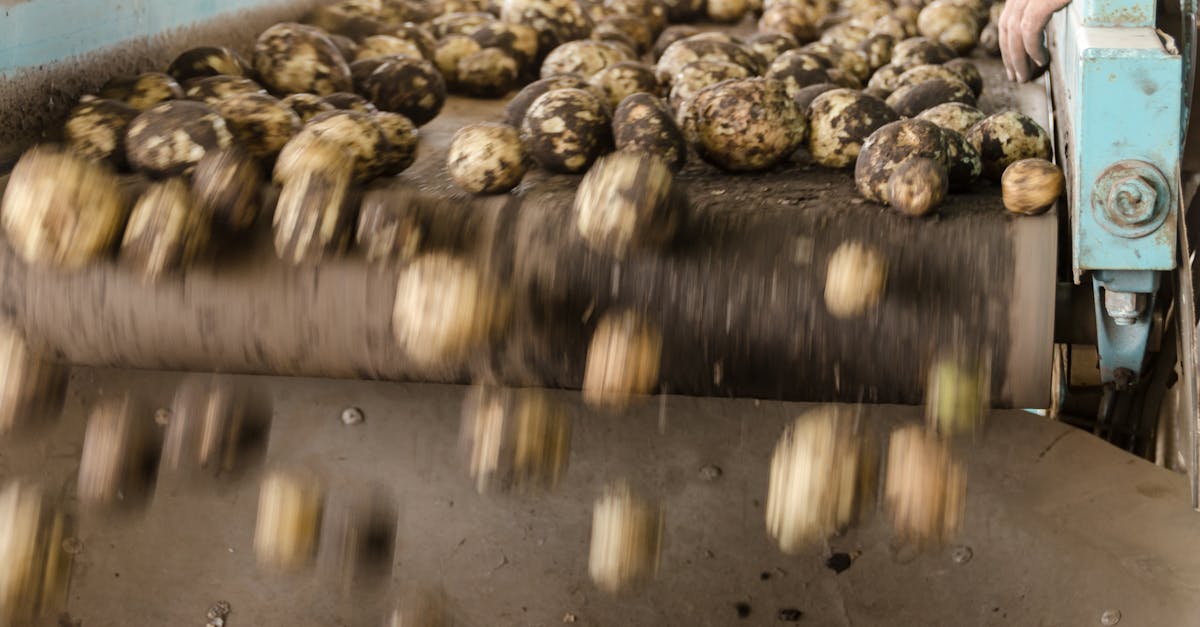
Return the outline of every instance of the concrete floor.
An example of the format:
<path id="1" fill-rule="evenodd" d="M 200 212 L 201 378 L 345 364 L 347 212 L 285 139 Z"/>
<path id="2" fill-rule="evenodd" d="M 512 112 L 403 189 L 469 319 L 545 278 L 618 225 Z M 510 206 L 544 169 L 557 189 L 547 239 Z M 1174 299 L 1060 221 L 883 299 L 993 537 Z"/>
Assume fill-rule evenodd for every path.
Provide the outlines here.
<path id="1" fill-rule="evenodd" d="M 965 564 L 952 559 L 955 546 L 920 554 L 894 546 L 882 516 L 809 552 L 789 557 L 776 550 L 765 532 L 763 513 L 769 456 L 783 425 L 805 409 L 799 404 L 672 397 L 656 399 L 619 416 L 585 410 L 572 392 L 557 393 L 573 408 L 574 428 L 569 472 L 556 492 L 540 496 L 477 495 L 456 454 L 463 387 L 264 378 L 254 380 L 276 399 L 265 465 L 302 463 L 320 471 L 330 487 L 328 505 L 335 508 L 371 485 L 383 486 L 402 506 L 392 580 L 348 590 L 332 574 L 327 546 L 310 574 L 282 577 L 258 571 L 252 549 L 258 473 L 219 486 L 188 487 L 161 480 L 153 500 L 139 512 L 82 518 L 65 626 L 204 625 L 206 609 L 221 599 L 232 604 L 227 626 L 380 625 L 398 595 L 415 588 L 443 587 L 462 625 L 637 625 L 781 625 L 780 610 L 799 610 L 804 625 L 1099 625 L 1103 611 L 1118 610 L 1122 626 L 1200 625 L 1200 562 L 1193 553 L 1200 540 L 1200 515 L 1188 509 L 1185 480 L 1068 427 L 1022 412 L 995 412 L 981 446 L 971 453 L 967 523 L 959 542 L 972 552 Z M 613 597 L 598 591 L 587 578 L 587 556 L 592 502 L 606 481 L 623 476 L 662 500 L 666 510 L 665 548 L 659 577 L 638 591 Z M 2 476 L 32 474 L 71 495 L 87 408 L 97 399 L 130 391 L 155 406 L 168 406 L 178 374 L 80 369 L 74 372 L 65 415 L 48 437 L 36 443 L 7 444 L 0 453 Z M 866 413 L 882 427 L 919 418 L 916 407 L 871 406 Z M 837 575 L 824 564 L 831 551 L 858 555 L 849 569 Z M 363 409 L 366 423 L 345 427 L 338 416 L 347 405 Z M 713 463 L 723 471 L 719 479 L 707 481 L 699 469 Z"/>

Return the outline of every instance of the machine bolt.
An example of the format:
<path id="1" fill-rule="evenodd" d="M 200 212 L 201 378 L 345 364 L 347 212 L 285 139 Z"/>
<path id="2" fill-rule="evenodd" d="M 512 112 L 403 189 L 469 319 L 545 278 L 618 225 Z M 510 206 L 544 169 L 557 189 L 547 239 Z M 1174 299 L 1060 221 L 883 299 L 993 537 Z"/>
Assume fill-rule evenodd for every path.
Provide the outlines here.
<path id="1" fill-rule="evenodd" d="M 1130 175 L 1114 182 L 1110 188 L 1107 201 L 1113 222 L 1121 226 L 1130 227 L 1136 227 L 1147 223 L 1154 217 L 1157 201 L 1157 193 L 1153 184 L 1141 176 Z"/>
<path id="2" fill-rule="evenodd" d="M 1129 326 L 1136 323 L 1141 313 L 1141 299 L 1139 294 L 1132 292 L 1127 292 L 1105 289 L 1104 294 L 1104 300 L 1105 310 L 1117 326 Z"/>
<path id="3" fill-rule="evenodd" d="M 1111 627 L 1118 624 L 1122 617 L 1121 612 L 1117 609 L 1110 609 L 1103 612 L 1100 617 L 1100 623 L 1106 627 Z"/>
<path id="4" fill-rule="evenodd" d="M 355 407 L 350 407 L 343 410 L 341 417 L 343 423 L 348 426 L 356 425 L 362 423 L 365 419 L 363 412 L 359 409 Z"/>
<path id="5" fill-rule="evenodd" d="M 951 552 L 951 558 L 953 562 L 960 565 L 969 562 L 973 556 L 973 550 L 968 546 L 964 545 L 954 546 Z"/>

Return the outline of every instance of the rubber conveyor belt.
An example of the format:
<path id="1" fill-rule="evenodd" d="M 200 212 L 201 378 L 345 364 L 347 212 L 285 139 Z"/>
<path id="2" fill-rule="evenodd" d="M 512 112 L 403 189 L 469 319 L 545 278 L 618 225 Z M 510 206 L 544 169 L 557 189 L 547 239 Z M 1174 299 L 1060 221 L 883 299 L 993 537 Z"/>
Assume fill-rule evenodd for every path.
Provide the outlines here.
<path id="1" fill-rule="evenodd" d="M 391 314 L 398 268 L 372 267 L 356 255 L 312 267 L 289 267 L 274 259 L 266 224 L 256 238 L 183 275 L 148 285 L 113 261 L 67 275 L 24 265 L 6 245 L 0 253 L 0 311 L 26 333 L 28 340 L 73 364 L 144 368 L 379 379 L 460 382 L 483 377 L 505 383 L 572 388 L 579 386 L 590 332 L 601 313 L 614 307 L 640 308 L 661 323 L 664 330 L 663 387 L 673 393 L 784 399 L 920 403 L 925 366 L 935 351 L 952 341 L 967 341 L 991 351 L 996 406 L 1043 407 L 1048 397 L 1054 277 L 1055 216 L 1015 219 L 1004 214 L 996 189 L 981 183 L 976 193 L 951 197 L 937 218 L 910 220 L 857 198 L 850 174 L 797 163 L 764 174 L 731 176 L 694 159 L 679 177 L 688 188 L 694 210 L 674 249 L 664 255 L 638 255 L 619 264 L 586 250 L 567 218 L 578 178 L 533 171 L 513 196 L 472 200 L 454 189 L 444 170 L 444 157 L 452 132 L 468 122 L 500 118 L 502 102 L 451 98 L 442 114 L 424 129 L 418 164 L 373 193 L 387 195 L 387 187 L 419 186 L 433 222 L 454 226 L 446 243 L 482 257 L 518 288 L 515 330 L 460 368 L 439 372 L 415 367 L 392 341 Z M 837 321 L 825 312 L 822 298 L 826 257 L 846 238 L 875 244 L 888 258 L 890 279 L 880 307 L 863 318 Z M 463 232 L 447 215 L 469 215 L 472 229 Z"/>

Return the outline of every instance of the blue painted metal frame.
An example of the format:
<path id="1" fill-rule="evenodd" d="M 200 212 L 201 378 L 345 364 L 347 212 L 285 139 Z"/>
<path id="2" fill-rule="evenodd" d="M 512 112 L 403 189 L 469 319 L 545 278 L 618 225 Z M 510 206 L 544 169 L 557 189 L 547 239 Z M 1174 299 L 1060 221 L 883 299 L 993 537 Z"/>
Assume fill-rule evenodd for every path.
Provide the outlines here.
<path id="1" fill-rule="evenodd" d="M 1172 270 L 1176 264 L 1179 185 L 1178 167 L 1181 154 L 1184 76 L 1182 59 L 1177 51 L 1167 49 L 1154 29 L 1155 0 L 1081 0 L 1055 15 L 1048 33 L 1054 60 L 1052 73 L 1070 204 L 1073 272 L 1077 283 L 1087 271 L 1092 273 L 1102 377 L 1107 383 L 1125 376 L 1121 369 L 1140 374 L 1150 328 L 1150 312 L 1162 272 Z M 1103 294 L 1107 289 L 1144 295 L 1145 306 L 1133 325 L 1117 325 L 1105 310 Z"/>

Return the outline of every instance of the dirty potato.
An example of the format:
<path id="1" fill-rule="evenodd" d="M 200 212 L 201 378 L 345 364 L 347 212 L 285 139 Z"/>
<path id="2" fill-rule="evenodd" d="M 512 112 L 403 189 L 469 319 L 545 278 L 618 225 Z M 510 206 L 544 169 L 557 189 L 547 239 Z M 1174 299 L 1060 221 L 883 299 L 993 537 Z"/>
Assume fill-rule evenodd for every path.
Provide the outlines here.
<path id="1" fill-rule="evenodd" d="M 249 65 L 237 52 L 227 47 L 219 46 L 201 46 L 184 51 L 173 60 L 165 72 L 181 83 L 193 79 L 219 75 L 246 76 L 249 71 Z"/>
<path id="2" fill-rule="evenodd" d="M 697 94 L 689 108 L 684 135 L 696 137 L 695 147 L 702 158 L 723 169 L 731 171 L 752 171 L 770 168 L 791 155 L 807 138 L 807 122 L 782 82 L 770 79 L 752 78 L 728 81 L 706 88 Z"/>
<path id="3" fill-rule="evenodd" d="M 582 390 L 584 401 L 591 406 L 618 409 L 626 407 L 634 397 L 650 394 L 658 383 L 663 341 L 661 331 L 650 321 L 632 310 L 605 314 L 599 322 L 592 336 L 587 355 Z"/>
<path id="4" fill-rule="evenodd" d="M 64 133 L 67 144 L 71 151 L 86 159 L 97 161 L 106 160 L 116 167 L 121 167 L 126 164 L 125 145 L 125 137 L 128 126 L 140 111 L 118 100 L 85 97 L 69 114 L 64 129 Z"/>
<path id="5" fill-rule="evenodd" d="M 1052 147 L 1050 137 L 1040 125 L 1027 115 L 1016 111 L 1004 111 L 991 115 L 977 123 L 967 131 L 966 137 L 979 154 L 982 162 L 984 176 L 993 181 L 999 181 L 1007 167 L 1016 162 L 1024 159 L 1037 158 L 1047 160 L 1052 157 Z"/>
<path id="6" fill-rule="evenodd" d="M 440 113 L 446 98 L 446 85 L 441 75 L 433 65 L 426 60 L 393 57 L 373 71 L 364 81 L 362 91 L 379 109 L 402 114 L 419 127 L 429 122 Z"/>
<path id="7" fill-rule="evenodd" d="M 206 249 L 211 238 L 212 223 L 208 214 L 196 208 L 186 180 L 173 178 L 152 184 L 140 196 L 131 213 L 120 248 L 120 260 L 136 271 L 144 280 L 153 281 L 170 272 L 186 268 Z"/>
<path id="8" fill-rule="evenodd" d="M 907 160 L 900 164 L 892 174 L 888 183 L 888 204 L 902 214 L 915 217 L 926 215 L 941 204 L 944 200 L 948 191 L 949 181 L 946 169 L 942 164 L 932 159 L 920 157 Z"/>
<path id="9" fill-rule="evenodd" d="M 849 89 L 840 88 L 828 91 L 817 96 L 812 102 L 809 111 L 809 150 L 815 162 L 825 167 L 842 168 L 854 164 L 864 141 L 879 128 L 897 120 L 896 113 L 881 100 Z"/>
<path id="10" fill-rule="evenodd" d="M 98 95 L 102 98 L 120 100 L 139 110 L 145 110 L 167 101 L 182 99 L 184 95 L 183 89 L 175 79 L 165 73 L 149 72 L 131 77 L 115 77 L 100 88 Z"/>
<path id="11" fill-rule="evenodd" d="M 658 569 L 661 553 L 664 518 L 663 508 L 639 495 L 625 482 L 617 482 L 607 486 L 604 492 L 594 505 L 588 567 L 591 578 L 600 589 L 611 594 L 618 592 L 654 576 Z"/>
<path id="12" fill-rule="evenodd" d="M 892 174 L 901 163 L 912 157 L 925 157 L 946 164 L 946 148 L 944 136 L 940 128 L 928 121 L 916 119 L 908 119 L 886 124 L 875 131 L 864 143 L 856 160 L 855 175 L 857 190 L 867 199 L 881 203 L 887 203 L 887 185 Z"/>
<path id="13" fill-rule="evenodd" d="M 228 148 L 233 142 L 233 137 L 224 119 L 212 108 L 199 102 L 176 100 L 163 103 L 143 112 L 130 123 L 125 140 L 127 159 L 131 166 L 151 176 L 164 177 L 190 174 L 195 166 L 207 151 Z"/>
<path id="14" fill-rule="evenodd" d="M 617 152 L 599 159 L 583 178 L 576 193 L 573 207 L 577 231 L 589 247 L 619 259 L 625 257 L 632 248 L 661 248 L 672 240 L 682 221 L 687 204 L 685 194 L 677 184 L 667 163 L 655 156 L 643 153 Z"/>
<path id="15" fill-rule="evenodd" d="M 486 48 L 467 55 L 460 59 L 456 68 L 457 86 L 465 95 L 482 98 L 499 98 L 508 94 L 518 83 L 520 67 L 516 59 L 507 53 L 497 48 Z"/>
<path id="16" fill-rule="evenodd" d="M 223 99 L 215 104 L 214 108 L 224 119 L 237 142 L 256 158 L 269 159 L 275 156 L 283 147 L 302 127 L 300 119 L 290 107 L 271 96 L 259 94 L 243 94 Z"/>
<path id="17" fill-rule="evenodd" d="M 249 155 L 237 147 L 223 150 L 207 152 L 198 164 L 192 177 L 191 191 L 196 210 L 207 215 L 215 225 L 232 232 L 243 231 L 253 225 L 261 208 L 261 189 L 263 182 L 261 166 Z"/>
<path id="18" fill-rule="evenodd" d="M 447 158 L 447 169 L 454 182 L 464 190 L 474 193 L 497 193 L 509 191 L 521 181 L 526 169 L 526 159 L 518 130 L 510 126 L 496 123 L 477 123 L 463 127 L 457 131 L 451 141 Z"/>
<path id="19" fill-rule="evenodd" d="M 657 98 L 647 93 L 636 93 L 624 99 L 617 107 L 614 113 L 612 126 L 616 148 L 621 151 L 650 154 L 658 157 L 673 171 L 677 172 L 685 165 L 687 158 L 687 144 L 669 109 Z"/>
<path id="20" fill-rule="evenodd" d="M 303 470 L 285 471 L 275 470 L 266 475 L 261 481 L 254 540 L 255 555 L 260 567 L 283 572 L 295 572 L 311 566 L 316 556 L 325 505 L 324 489 L 320 481 L 312 474 Z"/>
<path id="21" fill-rule="evenodd" d="M 253 67 L 260 78 L 272 92 L 282 95 L 305 92 L 323 95 L 352 89 L 348 64 L 337 48 L 324 32 L 311 26 L 293 23 L 279 23 L 265 30 L 256 41 L 253 58 Z"/>
<path id="22" fill-rule="evenodd" d="M 605 104 L 591 93 L 578 89 L 559 89 L 550 91 L 537 98 L 529 107 L 521 126 L 522 137 L 531 157 L 547 170 L 562 173 L 575 173 L 585 171 L 611 144 L 610 118 Z"/>
<path id="23" fill-rule="evenodd" d="M 1032 158 L 1017 161 L 1008 166 L 1001 177 L 1002 196 L 1005 207 L 1010 212 L 1023 215 L 1036 215 L 1044 212 L 1054 205 L 1064 191 L 1065 181 L 1062 170 L 1058 166 L 1047 160 L 1039 158 Z"/>

